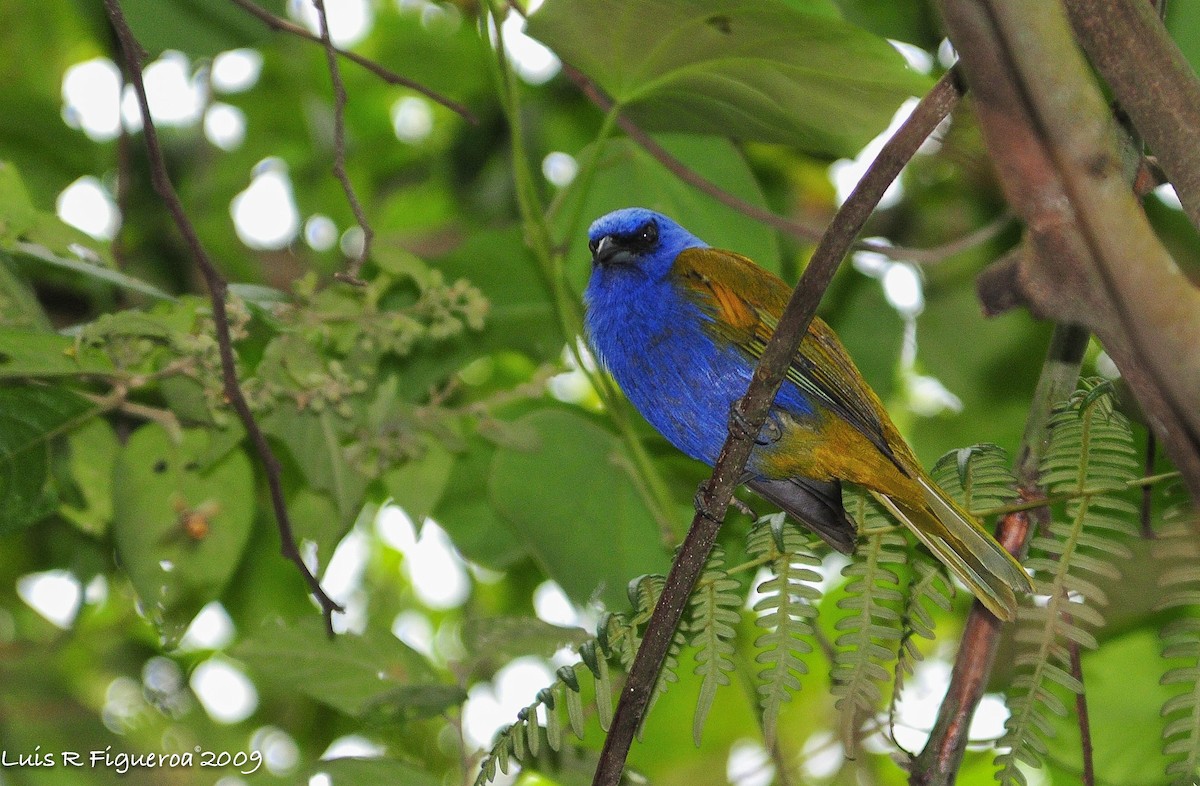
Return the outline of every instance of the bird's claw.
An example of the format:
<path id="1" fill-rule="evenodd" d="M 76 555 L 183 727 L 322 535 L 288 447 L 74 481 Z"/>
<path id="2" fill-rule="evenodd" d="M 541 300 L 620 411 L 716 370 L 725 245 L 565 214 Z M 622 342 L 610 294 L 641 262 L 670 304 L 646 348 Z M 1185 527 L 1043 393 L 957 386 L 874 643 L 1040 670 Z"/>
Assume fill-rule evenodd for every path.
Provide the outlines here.
<path id="1" fill-rule="evenodd" d="M 740 399 L 734 401 L 729 410 L 729 432 L 741 439 L 745 439 L 754 436 L 755 445 L 767 445 L 779 440 L 782 435 L 782 429 L 777 420 L 774 412 L 770 412 L 756 435 L 741 408 Z"/>
<path id="2" fill-rule="evenodd" d="M 731 434 L 741 439 L 745 439 L 750 437 L 754 434 L 751 426 L 741 408 L 741 399 L 735 399 L 730 406 L 729 413 L 729 429 Z"/>
<path id="3" fill-rule="evenodd" d="M 706 481 L 700 484 L 694 497 L 694 508 L 696 512 L 708 520 L 714 523 L 719 524 L 723 523 L 723 517 L 717 517 L 710 511 L 710 507 L 708 495 L 708 482 Z"/>
<path id="4" fill-rule="evenodd" d="M 737 509 L 741 513 L 753 519 L 757 519 L 757 515 L 749 505 L 735 496 L 731 498 L 731 506 Z"/>
<path id="5" fill-rule="evenodd" d="M 718 523 L 722 523 L 724 517 L 718 518 L 711 513 L 708 498 L 708 482 L 702 482 L 698 488 L 694 498 L 694 509 L 708 520 Z M 752 518 L 758 518 L 753 510 L 743 501 L 735 496 L 731 496 L 729 505 L 741 513 Z"/>

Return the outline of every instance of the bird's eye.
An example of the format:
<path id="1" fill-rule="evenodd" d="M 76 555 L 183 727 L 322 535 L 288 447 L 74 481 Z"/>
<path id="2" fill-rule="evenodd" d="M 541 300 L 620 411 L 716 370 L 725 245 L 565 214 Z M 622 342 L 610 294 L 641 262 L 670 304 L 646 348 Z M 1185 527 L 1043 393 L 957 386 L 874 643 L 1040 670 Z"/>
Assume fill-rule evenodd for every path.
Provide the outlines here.
<path id="1" fill-rule="evenodd" d="M 639 231 L 637 237 L 638 244 L 645 247 L 651 247 L 657 242 L 658 236 L 658 230 L 656 222 L 649 220 Z"/>

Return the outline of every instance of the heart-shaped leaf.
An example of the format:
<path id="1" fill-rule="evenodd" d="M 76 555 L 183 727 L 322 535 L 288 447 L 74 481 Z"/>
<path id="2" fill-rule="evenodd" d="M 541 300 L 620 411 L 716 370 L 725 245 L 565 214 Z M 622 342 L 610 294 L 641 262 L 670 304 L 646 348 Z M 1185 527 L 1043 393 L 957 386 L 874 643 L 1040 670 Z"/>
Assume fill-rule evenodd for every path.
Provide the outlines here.
<path id="1" fill-rule="evenodd" d="M 648 129 L 700 133 L 788 144 L 816 153 L 844 157 L 852 156 L 886 127 L 901 101 L 930 87 L 928 79 L 909 69 L 901 55 L 885 40 L 830 15 L 823 7 L 808 12 L 780 0 L 693 2 L 689 0 L 650 0 L 633 4 L 618 0 L 550 0 L 529 19 L 529 33 L 595 80 Z"/>

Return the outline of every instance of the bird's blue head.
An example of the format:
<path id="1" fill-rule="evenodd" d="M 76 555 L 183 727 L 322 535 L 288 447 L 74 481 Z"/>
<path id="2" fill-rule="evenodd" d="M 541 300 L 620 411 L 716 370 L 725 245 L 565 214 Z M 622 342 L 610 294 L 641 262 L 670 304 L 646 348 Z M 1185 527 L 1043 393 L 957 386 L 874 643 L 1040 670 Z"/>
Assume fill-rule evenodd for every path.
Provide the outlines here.
<path id="1" fill-rule="evenodd" d="M 589 229 L 589 247 L 592 253 L 593 283 L 599 275 L 633 273 L 655 280 L 663 278 L 668 272 L 678 254 L 685 249 L 707 245 L 668 217 L 648 209 L 635 207 L 613 211 L 597 219 Z"/>

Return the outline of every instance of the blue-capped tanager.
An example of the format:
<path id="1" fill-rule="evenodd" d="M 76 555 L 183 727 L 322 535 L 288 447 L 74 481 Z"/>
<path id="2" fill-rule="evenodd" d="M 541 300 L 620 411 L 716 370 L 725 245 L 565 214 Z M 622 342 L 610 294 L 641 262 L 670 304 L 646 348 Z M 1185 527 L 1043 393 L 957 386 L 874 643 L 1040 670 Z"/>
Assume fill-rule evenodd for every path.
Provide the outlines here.
<path id="1" fill-rule="evenodd" d="M 727 436 L 732 403 L 745 393 L 756 364 L 788 301 L 791 290 L 781 279 L 734 252 L 711 248 L 671 219 L 645 208 L 627 208 L 604 215 L 588 230 L 593 269 L 585 293 L 587 338 L 596 356 L 636 408 L 668 441 L 693 458 L 713 465 Z M 1014 618 L 1017 593 L 1030 591 L 1030 581 L 1018 562 L 930 479 L 831 329 L 817 317 L 796 353 L 747 463 L 742 483 L 798 519 L 840 552 L 853 552 L 857 534 L 842 505 L 841 482 L 864 486 L 926 545 L 999 619 Z"/>

